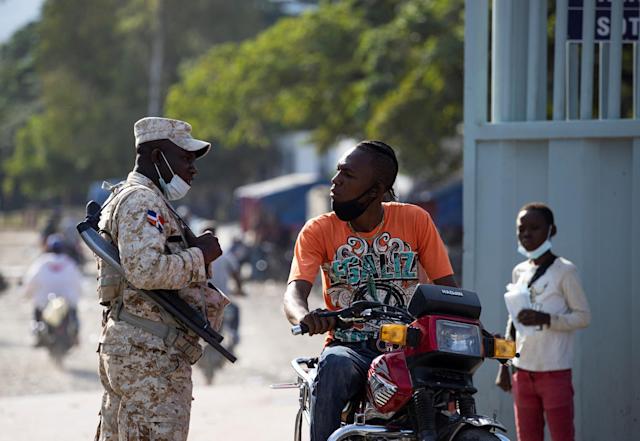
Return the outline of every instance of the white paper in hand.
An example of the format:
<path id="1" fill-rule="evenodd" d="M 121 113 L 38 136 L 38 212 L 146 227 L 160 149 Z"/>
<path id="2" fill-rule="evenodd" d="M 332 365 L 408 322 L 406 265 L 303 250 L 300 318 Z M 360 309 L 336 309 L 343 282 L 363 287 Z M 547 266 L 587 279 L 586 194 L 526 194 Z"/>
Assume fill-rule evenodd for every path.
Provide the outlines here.
<path id="1" fill-rule="evenodd" d="M 508 284 L 506 287 L 507 291 L 504 295 L 506 306 L 515 328 L 518 333 L 523 336 L 534 335 L 536 327 L 534 326 L 526 326 L 520 323 L 517 318 L 519 312 L 524 309 L 532 309 L 532 303 L 531 305 L 529 290 L 526 284 Z"/>

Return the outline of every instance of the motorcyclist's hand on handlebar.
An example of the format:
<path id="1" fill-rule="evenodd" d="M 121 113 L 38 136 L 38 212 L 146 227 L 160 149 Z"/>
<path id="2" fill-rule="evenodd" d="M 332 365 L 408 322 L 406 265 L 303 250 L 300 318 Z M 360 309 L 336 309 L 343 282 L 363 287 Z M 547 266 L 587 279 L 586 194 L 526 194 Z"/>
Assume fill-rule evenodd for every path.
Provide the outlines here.
<path id="1" fill-rule="evenodd" d="M 304 324 L 308 329 L 308 335 L 321 334 L 335 328 L 336 320 L 334 317 L 323 317 L 318 314 L 324 310 L 320 309 L 316 309 L 306 314 L 303 318 L 299 320 L 300 324 Z"/>
<path id="2" fill-rule="evenodd" d="M 205 265 L 206 266 L 217 258 L 222 255 L 222 250 L 218 241 L 217 237 L 210 233 L 211 232 L 207 232 L 194 238 L 191 245 L 197 247 L 202 251 L 204 259 Z"/>
<path id="3" fill-rule="evenodd" d="M 550 325 L 550 316 L 549 314 L 531 309 L 523 309 L 518 313 L 517 320 L 525 326 Z"/>

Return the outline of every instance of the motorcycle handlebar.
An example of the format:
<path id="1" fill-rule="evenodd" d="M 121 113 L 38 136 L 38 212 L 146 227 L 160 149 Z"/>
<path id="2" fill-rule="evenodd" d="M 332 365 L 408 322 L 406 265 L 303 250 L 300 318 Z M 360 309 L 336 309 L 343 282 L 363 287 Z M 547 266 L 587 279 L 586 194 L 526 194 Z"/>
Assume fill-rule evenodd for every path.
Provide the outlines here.
<path id="1" fill-rule="evenodd" d="M 409 313 L 397 307 L 376 302 L 366 301 L 358 301 L 351 306 L 341 310 L 331 311 L 324 310 L 314 312 L 319 317 L 335 317 L 336 321 L 335 329 L 343 329 L 351 327 L 353 323 L 351 319 L 364 317 L 363 312 L 368 310 L 370 315 L 366 317 L 376 316 L 379 318 L 386 317 L 406 320 L 408 319 L 413 320 Z M 307 325 L 303 323 L 291 326 L 291 333 L 294 335 L 300 335 L 307 334 L 309 330 Z"/>
<path id="2" fill-rule="evenodd" d="M 299 335 L 306 334 L 308 331 L 308 327 L 303 323 L 301 323 L 297 325 L 292 325 L 291 330 L 292 335 Z"/>
<path id="3" fill-rule="evenodd" d="M 291 327 L 291 331 L 292 335 L 301 335 L 308 334 L 309 330 L 308 326 L 304 323 L 300 323 Z M 351 326 L 350 324 L 341 320 L 337 318 L 335 329 L 343 329 Z"/>

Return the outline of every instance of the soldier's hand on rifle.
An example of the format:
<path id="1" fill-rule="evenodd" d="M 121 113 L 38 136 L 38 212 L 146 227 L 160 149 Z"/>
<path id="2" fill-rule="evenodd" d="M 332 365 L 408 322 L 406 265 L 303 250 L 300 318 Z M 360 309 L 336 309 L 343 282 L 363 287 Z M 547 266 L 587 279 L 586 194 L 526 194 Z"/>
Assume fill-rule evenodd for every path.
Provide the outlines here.
<path id="1" fill-rule="evenodd" d="M 193 246 L 200 248 L 204 256 L 205 266 L 207 266 L 213 261 L 222 255 L 222 250 L 218 241 L 217 237 L 210 233 L 211 232 L 207 232 L 193 239 Z"/>

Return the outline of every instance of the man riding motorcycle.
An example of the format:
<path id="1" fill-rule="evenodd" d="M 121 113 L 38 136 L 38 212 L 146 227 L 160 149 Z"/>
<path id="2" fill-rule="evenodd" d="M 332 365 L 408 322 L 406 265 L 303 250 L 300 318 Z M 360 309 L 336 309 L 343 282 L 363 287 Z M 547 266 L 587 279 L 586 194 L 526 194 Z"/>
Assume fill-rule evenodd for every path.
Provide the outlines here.
<path id="1" fill-rule="evenodd" d="M 340 425 L 341 412 L 345 405 L 359 393 L 365 383 L 370 362 L 382 352 L 372 340 L 368 328 L 340 330 L 334 329 L 335 319 L 318 316 L 318 311 L 309 311 L 308 298 L 319 268 L 323 268 L 323 292 L 326 308 L 330 310 L 342 309 L 359 300 L 377 301 L 406 308 L 419 282 L 430 281 L 438 285 L 457 286 L 445 247 L 428 213 L 416 206 L 394 202 L 383 202 L 388 193 L 394 199 L 393 187 L 398 171 L 398 164 L 393 148 L 380 141 L 362 141 L 339 160 L 336 174 L 332 179 L 331 196 L 333 212 L 322 215 L 307 222 L 297 238 L 287 287 L 284 297 L 284 310 L 291 324 L 305 324 L 311 335 L 329 331 L 326 347 L 321 354 L 312 397 L 311 441 L 326 440 Z"/>
<path id="2" fill-rule="evenodd" d="M 77 314 L 77 304 L 82 291 L 82 284 L 83 276 L 74 260 L 65 253 L 65 244 L 61 236 L 57 234 L 52 234 L 47 239 L 45 245 L 45 252 L 32 263 L 24 277 L 25 289 L 25 294 L 33 298 L 34 304 L 34 318 L 35 324 L 34 329 L 38 329 L 43 319 L 42 313 L 52 297 L 60 297 L 65 299 L 69 307 L 69 320 L 75 332 L 74 338 L 76 338 L 79 324 Z M 36 346 L 41 346 L 40 333 L 36 333 Z"/>

